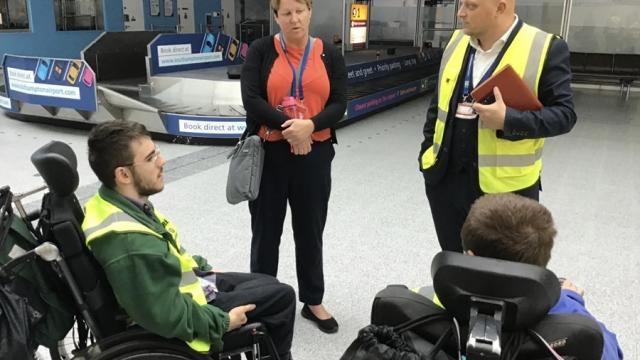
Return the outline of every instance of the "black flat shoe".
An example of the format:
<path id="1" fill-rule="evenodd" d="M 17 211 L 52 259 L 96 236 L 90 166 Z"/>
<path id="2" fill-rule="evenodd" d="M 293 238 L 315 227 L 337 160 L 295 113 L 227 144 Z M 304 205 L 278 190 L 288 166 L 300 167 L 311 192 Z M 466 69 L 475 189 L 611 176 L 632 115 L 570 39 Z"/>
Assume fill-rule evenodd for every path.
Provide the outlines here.
<path id="1" fill-rule="evenodd" d="M 318 327 L 322 331 L 326 333 L 336 333 L 339 328 L 337 321 L 332 317 L 328 319 L 322 320 L 316 317 L 310 309 L 306 303 L 301 310 L 301 315 L 306 319 L 313 321 Z"/>

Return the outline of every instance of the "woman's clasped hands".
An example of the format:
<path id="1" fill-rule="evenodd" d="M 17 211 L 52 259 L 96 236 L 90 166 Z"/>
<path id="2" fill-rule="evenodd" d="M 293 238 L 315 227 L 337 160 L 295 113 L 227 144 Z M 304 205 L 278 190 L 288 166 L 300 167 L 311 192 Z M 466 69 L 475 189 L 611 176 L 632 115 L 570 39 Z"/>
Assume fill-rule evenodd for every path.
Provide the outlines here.
<path id="1" fill-rule="evenodd" d="M 313 140 L 312 141 L 311 135 L 314 131 L 315 126 L 311 119 L 289 119 L 282 124 L 283 131 L 282 132 L 283 137 L 288 141 L 291 146 L 291 152 L 296 155 L 306 155 L 311 152 Z"/>

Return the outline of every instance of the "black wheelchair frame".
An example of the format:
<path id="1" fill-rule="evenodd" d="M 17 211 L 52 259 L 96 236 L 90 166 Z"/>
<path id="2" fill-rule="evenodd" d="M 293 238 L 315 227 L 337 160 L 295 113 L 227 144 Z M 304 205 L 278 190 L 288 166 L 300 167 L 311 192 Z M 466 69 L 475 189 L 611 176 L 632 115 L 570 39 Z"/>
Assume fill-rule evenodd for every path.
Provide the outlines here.
<path id="1" fill-rule="evenodd" d="M 62 338 L 57 349 L 49 349 L 52 360 L 81 359 L 92 360 L 131 359 L 240 359 L 242 354 L 253 360 L 264 359 L 279 360 L 274 344 L 263 324 L 255 323 L 245 325 L 224 335 L 224 350 L 215 353 L 203 354 L 193 351 L 184 342 L 177 339 L 167 339 L 135 326 L 126 326 L 126 316 L 121 310 L 101 268 L 86 246 L 80 224 L 85 216 L 74 193 L 78 185 L 77 160 L 73 150 L 62 142 L 52 141 L 39 149 L 32 155 L 31 160 L 47 185 L 25 193 L 13 196 L 13 203 L 19 214 L 14 221 L 24 221 L 39 245 L 0 267 L 0 283 L 10 282 L 20 266 L 34 260 L 49 266 L 40 267 L 51 271 L 47 276 L 61 279 L 73 302 L 75 321 L 72 331 L 73 345 L 70 354 L 66 348 L 67 342 Z M 50 191 L 43 196 L 41 208 L 27 214 L 21 199 L 47 189 Z M 32 225 L 37 220 L 37 227 Z"/>
<path id="2" fill-rule="evenodd" d="M 391 285 L 377 294 L 373 302 L 371 324 L 402 327 L 405 323 L 430 316 L 436 320 L 412 329 L 408 337 L 418 354 L 431 354 L 450 359 L 457 358 L 461 353 L 469 360 L 547 360 L 551 359 L 600 360 L 603 347 L 603 335 L 596 321 L 580 314 L 559 314 L 549 315 L 548 311 L 557 303 L 560 295 L 559 281 L 554 273 L 544 268 L 526 264 L 443 251 L 434 256 L 431 266 L 433 287 L 424 287 L 415 292 L 402 285 Z M 435 293 L 440 304 L 432 302 Z"/>

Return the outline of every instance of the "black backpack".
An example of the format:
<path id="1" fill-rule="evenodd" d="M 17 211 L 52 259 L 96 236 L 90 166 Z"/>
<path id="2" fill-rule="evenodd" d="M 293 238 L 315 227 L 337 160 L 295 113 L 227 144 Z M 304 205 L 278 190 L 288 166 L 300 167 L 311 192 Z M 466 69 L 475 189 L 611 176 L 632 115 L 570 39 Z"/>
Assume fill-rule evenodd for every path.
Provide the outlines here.
<path id="1" fill-rule="evenodd" d="M 15 268 L 12 274 L 6 274 L 3 280 L 3 301 L 14 301 L 17 297 L 25 304 L 29 317 L 29 329 L 23 338 L 29 346 L 34 348 L 41 345 L 51 348 L 56 347 L 59 340 L 63 339 L 72 327 L 74 322 L 74 304 L 67 289 L 51 266 L 39 258 Z M 8 187 L 2 187 L 0 193 L 0 266 L 4 265 L 13 258 L 36 247 L 39 242 L 21 218 L 12 213 L 11 202 L 12 195 Z M 0 354 L 0 358 L 12 359 L 17 357 L 5 357 Z M 0 320 L 6 326 L 6 317 Z M 14 307 L 8 309 L 19 309 Z M 12 332 L 17 330 L 13 328 Z"/>

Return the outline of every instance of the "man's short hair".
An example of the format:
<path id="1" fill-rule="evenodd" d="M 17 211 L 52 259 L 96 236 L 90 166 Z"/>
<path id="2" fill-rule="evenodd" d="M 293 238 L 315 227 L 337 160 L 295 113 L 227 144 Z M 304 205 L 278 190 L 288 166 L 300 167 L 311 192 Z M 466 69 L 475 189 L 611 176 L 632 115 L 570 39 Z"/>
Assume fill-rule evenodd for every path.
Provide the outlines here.
<path id="1" fill-rule="evenodd" d="M 88 151 L 89 163 L 92 169 L 102 183 L 111 189 L 115 188 L 115 169 L 120 166 L 124 166 L 133 162 L 133 155 L 131 151 L 130 145 L 133 141 L 142 137 L 151 137 L 144 125 L 134 122 L 116 120 L 98 124 L 93 128 L 89 134 L 88 143 Z"/>
<path id="2" fill-rule="evenodd" d="M 546 267 L 550 259 L 554 238 L 557 232 L 550 212 L 542 205 L 534 200 L 510 193 L 486 195 L 476 200 L 472 206 L 461 231 L 463 249 L 472 251 L 474 255 L 530 264 Z"/>

